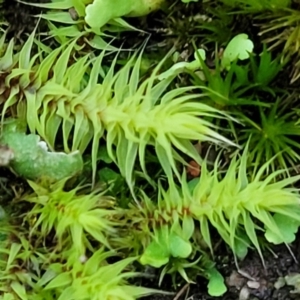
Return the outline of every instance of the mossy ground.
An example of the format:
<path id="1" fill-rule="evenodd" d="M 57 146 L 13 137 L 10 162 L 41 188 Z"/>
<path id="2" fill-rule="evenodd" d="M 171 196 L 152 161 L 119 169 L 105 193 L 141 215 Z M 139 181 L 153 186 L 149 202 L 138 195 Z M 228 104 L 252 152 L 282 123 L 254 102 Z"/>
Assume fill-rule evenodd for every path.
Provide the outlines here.
<path id="1" fill-rule="evenodd" d="M 116 46 L 121 45 L 125 48 L 136 48 L 142 45 L 146 36 L 148 40 L 144 55 L 151 61 L 157 62 L 174 46 L 181 56 L 181 60 L 188 60 L 194 53 L 193 43 L 199 47 L 205 39 L 207 52 L 212 54 L 211 62 L 213 65 L 213 54 L 215 43 L 206 39 L 209 37 L 221 44 L 229 41 L 230 37 L 241 32 L 247 33 L 254 43 L 259 52 L 262 48 L 262 37 L 258 36 L 259 29 L 252 15 L 248 16 L 240 15 L 234 15 L 226 17 L 220 13 L 220 20 L 224 16 L 224 33 L 205 36 L 205 31 L 199 31 L 197 20 L 205 16 L 212 17 L 211 13 L 205 10 L 200 3 L 192 3 L 188 6 L 178 2 L 172 10 L 159 11 L 141 19 L 129 19 L 131 23 L 146 32 L 137 34 L 136 32 L 122 33 L 120 39 L 115 42 Z M 258 255 L 255 251 L 251 251 L 244 260 L 240 262 L 240 274 L 235 276 L 237 269 L 231 251 L 221 242 L 216 252 L 216 261 L 219 270 L 226 279 L 229 290 L 225 295 L 219 298 L 210 297 L 207 293 L 207 283 L 202 276 L 198 278 L 196 283 L 184 288 L 184 283 L 174 288 L 169 277 L 159 289 L 175 291 L 173 296 L 151 296 L 146 299 L 159 300 L 178 300 L 182 299 L 195 300 L 221 299 L 226 300 L 240 299 L 251 300 L 269 300 L 273 299 L 283 300 L 296 299 L 300 297 L 289 292 L 294 288 L 285 286 L 277 290 L 274 285 L 278 278 L 293 273 L 300 273 L 300 265 L 294 261 L 291 254 L 285 246 L 272 247 L 273 254 L 267 249 L 263 250 L 267 269 L 265 270 Z M 10 197 L 19 195 L 27 186 L 23 180 L 17 178 L 9 172 L 1 169 L 0 182 L 0 202 L 5 201 Z M 10 27 L 10 35 L 19 37 L 24 34 L 23 27 L 31 20 L 28 16 L 29 12 L 24 12 L 24 6 L 17 6 L 15 10 L 7 5 L 7 11 L 6 18 L 12 25 L 13 19 L 20 20 Z M 288 78 L 292 64 L 286 66 L 284 70 L 276 80 L 278 86 L 282 89 L 298 91 L 297 82 L 291 84 Z M 159 274 L 155 274 L 152 279 L 142 279 L 143 286 L 157 288 Z M 300 262 L 300 235 L 290 248 Z M 37 24 L 33 22 L 26 30 L 31 30 Z M 184 84 L 184 76 L 178 84 Z M 240 298 L 245 295 L 249 292 L 248 298 Z M 218 237 L 214 243 L 219 244 Z M 18 14 L 18 9 L 23 12 Z M 20 19 L 22 15 L 26 17 Z"/>

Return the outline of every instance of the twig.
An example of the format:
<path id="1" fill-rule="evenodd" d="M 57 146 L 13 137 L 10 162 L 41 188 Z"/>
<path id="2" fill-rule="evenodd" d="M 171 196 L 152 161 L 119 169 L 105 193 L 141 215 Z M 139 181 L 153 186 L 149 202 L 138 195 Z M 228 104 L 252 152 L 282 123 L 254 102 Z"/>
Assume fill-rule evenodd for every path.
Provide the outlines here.
<path id="1" fill-rule="evenodd" d="M 180 290 L 173 299 L 174 300 L 178 300 L 182 295 L 189 287 L 190 284 L 188 283 L 186 283 Z"/>

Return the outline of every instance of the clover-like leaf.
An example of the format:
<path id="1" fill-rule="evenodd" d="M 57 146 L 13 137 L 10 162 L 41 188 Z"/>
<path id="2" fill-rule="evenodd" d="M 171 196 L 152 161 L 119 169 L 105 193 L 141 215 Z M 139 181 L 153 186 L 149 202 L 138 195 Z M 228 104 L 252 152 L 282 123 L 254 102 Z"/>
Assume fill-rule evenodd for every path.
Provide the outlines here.
<path id="1" fill-rule="evenodd" d="M 253 42 L 249 39 L 247 34 L 239 34 L 234 37 L 228 44 L 224 51 L 222 61 L 222 67 L 225 68 L 229 68 L 231 63 L 237 59 L 242 60 L 248 59 L 249 57 L 249 53 L 252 53 L 253 51 L 254 46 Z"/>
<path id="2" fill-rule="evenodd" d="M 170 255 L 170 252 L 168 248 L 165 244 L 160 244 L 160 243 L 156 241 L 152 241 L 146 249 L 140 259 L 141 264 L 145 265 L 149 265 L 155 267 L 155 268 L 159 268 L 164 265 L 168 263 Z"/>
<path id="3" fill-rule="evenodd" d="M 169 245 L 170 253 L 173 257 L 177 257 L 186 258 L 191 254 L 192 250 L 192 248 L 191 244 L 183 239 L 178 235 L 173 232 L 170 234 L 169 241 Z"/>
<path id="4" fill-rule="evenodd" d="M 224 294 L 227 290 L 227 288 L 225 284 L 224 283 L 224 279 L 222 275 L 214 268 L 211 269 L 207 271 L 209 279 L 208 287 L 208 291 L 209 295 L 214 297 L 218 297 Z"/>
<path id="5" fill-rule="evenodd" d="M 266 230 L 265 235 L 266 239 L 270 242 L 274 244 L 288 243 L 292 243 L 295 239 L 296 238 L 295 234 L 296 234 L 300 225 L 300 223 L 296 220 L 290 218 L 284 215 L 277 213 L 273 215 L 273 219 L 278 227 L 281 233 L 281 236 L 280 236 L 269 229 Z"/>

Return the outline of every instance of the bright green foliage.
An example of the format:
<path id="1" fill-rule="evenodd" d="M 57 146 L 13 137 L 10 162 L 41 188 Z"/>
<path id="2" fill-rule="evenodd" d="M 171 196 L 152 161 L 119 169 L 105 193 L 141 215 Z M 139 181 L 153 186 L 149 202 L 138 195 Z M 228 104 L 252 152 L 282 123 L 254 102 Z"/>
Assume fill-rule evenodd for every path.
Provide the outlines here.
<path id="1" fill-rule="evenodd" d="M 143 172 L 147 174 L 145 163 L 145 146 L 150 145 L 154 146 L 159 160 L 168 177 L 172 178 L 172 170 L 179 176 L 175 163 L 176 159 L 181 159 L 175 148 L 189 156 L 200 163 L 200 157 L 190 141 L 195 140 L 234 144 L 214 131 L 214 126 L 203 118 L 209 117 L 228 118 L 226 114 L 221 115 L 217 110 L 198 101 L 192 100 L 201 96 L 189 93 L 193 88 L 179 88 L 172 91 L 166 92 L 172 78 L 156 83 L 158 67 L 144 82 L 140 83 L 139 73 L 141 62 L 141 55 L 137 59 L 131 58 L 120 71 L 115 74 L 114 70 L 116 59 L 112 64 L 108 72 L 104 75 L 101 65 L 105 52 L 91 60 L 87 54 L 68 67 L 68 63 L 76 41 L 70 43 L 66 49 L 58 48 L 44 58 L 41 64 L 34 67 L 29 80 L 30 67 L 32 62 L 29 58 L 30 48 L 33 41 L 32 35 L 21 51 L 22 56 L 26 56 L 27 69 L 20 71 L 25 73 L 27 82 L 24 87 L 22 77 L 23 98 L 19 99 L 13 91 L 5 103 L 2 113 L 3 118 L 8 109 L 16 104 L 20 119 L 25 118 L 32 133 L 37 132 L 53 150 L 59 129 L 62 128 L 64 151 L 67 152 L 79 150 L 82 154 L 92 141 L 92 163 L 95 177 L 99 140 L 105 133 L 109 156 L 116 162 L 131 188 L 133 183 L 132 174 L 135 160 L 138 155 Z M 104 77 L 102 83 L 98 83 L 100 74 Z M 115 156 L 113 146 L 117 147 Z M 88 74 L 88 81 L 84 78 Z M 8 49 L 5 55 L 9 54 Z M 15 73 L 14 68 L 11 73 Z"/>
<path id="2" fill-rule="evenodd" d="M 1 256 L 6 256 L 1 260 L 0 273 L 0 282 L 1 300 L 60 300 L 64 299 L 83 300 L 87 299 L 104 300 L 116 299 L 117 300 L 134 300 L 147 295 L 155 293 L 163 293 L 156 290 L 132 286 L 128 284 L 126 279 L 140 275 L 138 273 L 130 271 L 124 271 L 125 268 L 135 260 L 135 258 L 129 258 L 121 260 L 113 264 L 108 264 L 105 259 L 112 256 L 115 253 L 106 251 L 102 247 L 98 250 L 89 258 L 79 253 L 77 248 L 64 249 L 61 253 L 46 253 L 44 247 L 36 249 L 37 243 L 33 244 L 29 242 L 27 235 L 23 236 L 23 233 L 14 231 L 14 242 L 10 242 L 8 238 L 5 243 L 1 242 L 0 252 Z"/>
<path id="3" fill-rule="evenodd" d="M 294 111 L 289 112 L 288 108 L 292 105 L 292 97 L 288 98 L 281 97 L 277 98 L 276 102 L 269 108 L 258 107 L 260 119 L 256 122 L 249 118 L 245 119 L 246 123 L 249 124 L 240 137 L 240 142 L 246 144 L 250 135 L 249 148 L 249 161 L 256 169 L 260 168 L 261 164 L 269 160 L 276 155 L 276 158 L 269 163 L 265 171 L 268 173 L 273 172 L 278 168 L 285 169 L 287 174 L 289 174 L 289 168 L 294 167 L 298 164 L 300 157 L 298 153 L 300 146 L 295 137 L 300 136 L 300 127 L 297 123 L 296 115 Z"/>
<path id="4" fill-rule="evenodd" d="M 212 69 L 206 65 L 206 52 L 202 49 L 198 49 L 194 54 L 195 60 L 190 62 L 180 62 L 175 64 L 168 70 L 159 75 L 160 80 L 171 77 L 184 72 L 189 73 L 193 78 L 193 83 L 202 90 L 204 101 L 212 106 L 229 109 L 239 116 L 242 121 L 245 114 L 241 112 L 240 105 L 253 105 L 257 106 L 268 107 L 268 104 L 261 101 L 257 101 L 257 97 L 261 97 L 259 93 L 263 91 L 275 95 L 276 88 L 270 86 L 272 82 L 283 68 L 283 64 L 280 63 L 280 56 L 272 60 L 272 54 L 268 52 L 265 44 L 262 52 L 258 55 L 251 53 L 253 44 L 244 33 L 233 38 L 225 49 L 222 58 L 215 58 L 215 67 Z M 249 59 L 248 63 L 239 64 L 241 59 Z M 243 44 L 239 48 L 239 43 Z"/>
<path id="5" fill-rule="evenodd" d="M 157 204 L 153 201 L 143 194 L 142 209 L 133 208 L 125 213 L 128 220 L 128 227 L 131 233 L 128 238 L 127 232 L 119 240 L 121 247 L 129 248 L 131 252 L 137 253 L 141 253 L 140 262 L 144 265 L 150 265 L 156 268 L 163 267 L 160 276 L 159 283 L 161 283 L 166 274 L 171 274 L 174 286 L 176 285 L 176 277 L 178 273 L 187 282 L 193 282 L 189 274 L 193 277 L 201 275 L 209 280 L 209 293 L 214 296 L 223 294 L 226 290 L 221 274 L 215 269 L 213 264 L 205 252 L 201 248 L 201 244 L 195 235 L 195 222 L 189 210 L 189 204 L 188 199 L 181 197 L 173 183 L 172 188 L 167 192 L 160 188 L 160 192 Z M 199 258 L 195 259 L 196 254 Z M 194 239 L 195 243 L 191 243 Z"/>
<path id="6" fill-rule="evenodd" d="M 158 268 L 168 263 L 170 257 L 177 257 L 186 258 L 190 256 L 192 252 L 192 245 L 188 242 L 194 230 L 194 226 L 193 222 L 191 223 L 192 227 L 189 230 L 189 236 L 184 235 L 185 233 L 176 221 L 171 229 L 168 228 L 168 225 L 164 225 L 158 228 L 154 228 L 154 234 L 152 243 L 148 246 L 140 259 L 141 263 L 145 265 L 150 265 Z"/>
<path id="7" fill-rule="evenodd" d="M 236 61 L 230 65 L 230 69 L 228 71 L 224 71 L 220 64 L 220 60 L 216 59 L 216 65 L 213 73 L 202 61 L 202 67 L 204 78 L 202 78 L 196 74 L 191 74 L 194 79 L 194 84 L 202 91 L 206 101 L 211 105 L 221 108 L 226 108 L 241 105 L 256 105 L 258 101 L 254 101 L 254 100 L 245 96 L 245 92 L 249 90 L 251 86 L 248 79 L 248 67 L 239 66 Z"/>
<path id="8" fill-rule="evenodd" d="M 132 286 L 127 283 L 126 279 L 134 277 L 140 274 L 133 272 L 124 272 L 124 269 L 136 259 L 130 258 L 124 259 L 112 264 L 107 264 L 105 259 L 114 254 L 100 249 L 83 263 L 80 261 L 79 257 L 75 255 L 77 251 L 72 251 L 68 257 L 66 263 L 57 263 L 50 265 L 49 269 L 43 276 L 38 284 L 43 285 L 47 284 L 44 290 L 53 290 L 58 295 L 57 300 L 83 300 L 87 299 L 94 300 L 108 300 L 112 299 L 119 300 L 134 300 L 144 296 L 158 292 L 156 290 Z"/>
<path id="9" fill-rule="evenodd" d="M 192 192 L 189 191 L 187 184 L 183 184 L 182 190 L 184 199 L 189 202 L 189 210 L 192 217 L 200 222 L 200 228 L 203 238 L 211 250 L 212 244 L 209 231 L 209 226 L 215 227 L 223 239 L 235 252 L 238 243 L 242 242 L 247 247 L 248 241 L 240 233 L 244 232 L 262 257 L 261 249 L 257 237 L 256 230 L 264 230 L 256 224 L 255 220 L 259 220 L 264 225 L 266 229 L 283 242 L 286 240 L 272 216 L 273 213 L 279 213 L 293 220 L 299 221 L 299 198 L 297 189 L 287 187 L 299 180 L 300 176 L 292 177 L 274 182 L 275 178 L 285 170 L 274 172 L 264 178 L 262 177 L 271 162 L 269 161 L 262 165 L 249 180 L 247 173 L 248 148 L 247 146 L 241 158 L 234 157 L 224 177 L 221 177 L 217 170 L 218 162 L 216 162 L 213 172 L 208 172 L 204 164 L 202 168 L 199 182 Z"/>
<path id="10" fill-rule="evenodd" d="M 226 285 L 225 285 L 223 276 L 214 268 L 212 268 L 207 271 L 208 275 L 209 282 L 208 285 L 208 291 L 209 295 L 216 297 L 222 296 L 227 290 Z"/>
<path id="11" fill-rule="evenodd" d="M 105 41 L 108 32 L 118 39 L 120 30 L 135 29 L 120 18 L 146 15 L 160 6 L 164 0 L 52 0 L 46 3 L 31 4 L 44 8 L 43 18 L 48 21 L 50 38 L 54 36 L 61 46 L 55 49 L 53 40 L 45 45 L 35 37 L 34 31 L 19 49 L 13 40 L 8 40 L 4 29 L 0 39 L 0 63 L 1 83 L 0 90 L 1 130 L 10 116 L 25 122 L 29 133 L 15 136 L 23 154 L 18 154 L 10 141 L 2 137 L 1 142 L 9 145 L 9 158 L 1 166 L 11 166 L 16 155 L 25 161 L 24 152 L 38 157 L 34 162 L 48 162 L 38 169 L 32 169 L 36 164 L 27 164 L 19 174 L 34 173 L 33 180 L 51 172 L 50 152 L 64 151 L 68 157 L 73 152 L 86 157 L 85 174 L 69 181 L 69 173 L 60 174 L 61 181 L 52 184 L 47 181 L 29 182 L 32 192 L 19 196 L 12 201 L 15 228 L 0 220 L 0 300 L 134 300 L 157 291 L 129 285 L 128 280 L 143 275 L 136 272 L 140 264 L 161 269 L 159 284 L 168 273 L 176 285 L 179 274 L 189 284 L 199 275 L 208 279 L 208 294 L 219 297 L 226 292 L 224 280 L 212 260 L 216 240 L 211 236 L 212 229 L 231 248 L 236 260 L 245 258 L 249 247 L 254 246 L 263 260 L 262 238 L 273 244 L 292 243 L 300 224 L 300 205 L 299 189 L 294 187 L 300 178 L 289 173 L 291 167 L 296 167 L 300 159 L 297 139 L 300 134 L 296 103 L 286 99 L 277 75 L 290 59 L 297 59 L 299 44 L 298 11 L 288 9 L 291 0 L 235 0 L 211 1 L 181 0 L 186 3 L 200 1 L 201 11 L 179 23 L 175 16 L 179 11 L 164 10 L 170 20 L 165 23 L 179 25 L 184 45 L 173 43 L 181 60 L 165 72 L 159 73 L 168 63 L 168 54 L 153 71 L 149 65 L 145 68 L 145 61 L 161 60 L 159 51 L 149 54 L 157 43 L 144 44 L 144 50 L 126 58 L 124 52 L 112 58 L 113 51 L 121 51 Z M 237 32 L 250 20 L 242 19 L 240 28 L 232 9 L 239 9 L 244 13 L 263 12 L 261 18 L 270 17 L 261 27 L 261 34 L 272 49 L 284 43 L 283 53 L 270 53 L 265 45 L 260 55 L 253 54 L 253 43 L 246 34 Z M 199 165 L 199 177 L 188 183 L 186 174 L 179 171 L 186 160 Z M 107 182 L 109 195 L 74 184 L 82 179 L 88 180 L 92 172 L 93 187 Z M 244 152 L 231 156 L 219 149 L 225 145 L 236 146 L 232 139 L 244 145 Z M 203 162 L 207 146 L 212 145 L 219 151 L 212 170 L 209 157 Z M 167 43 L 178 40 L 177 31 L 164 28 Z M 133 196 L 141 189 L 139 202 L 129 198 L 128 186 Z M 291 80 L 297 80 L 299 64 L 295 63 Z M 197 50 L 190 62 L 190 41 Z M 197 3 L 184 5 L 180 1 L 174 4 L 188 9 Z M 249 30 L 249 34 L 259 45 L 259 37 Z M 299 278 L 290 278 L 298 291 Z M 155 183 L 162 170 L 166 176 L 162 176 L 157 188 Z M 188 22 L 195 28 L 184 30 Z M 220 129 L 229 134 L 225 137 L 219 134 Z M 40 147 L 49 144 L 49 152 Z M 68 171 L 61 161 L 61 171 Z M 134 45 L 139 37 L 132 38 Z"/>
<path id="12" fill-rule="evenodd" d="M 22 228 L 18 228 L 9 224 L 9 220 L 1 220 L 0 262 L 0 300 L 23 300 L 42 299 L 40 298 L 34 298 L 37 279 L 43 271 L 46 263 L 47 249 L 44 247 L 32 242 L 32 240 L 28 239 L 28 235 L 26 229 Z M 45 298 L 48 300 L 55 300 L 52 298 Z"/>
<path id="13" fill-rule="evenodd" d="M 218 172 L 219 160 L 216 160 L 214 171 L 208 171 L 205 163 L 202 167 L 200 178 L 194 182 L 193 188 L 183 179 L 181 188 L 177 188 L 174 183 L 170 183 L 170 188 L 166 191 L 161 188 L 157 205 L 144 194 L 141 215 L 130 215 L 132 234 L 129 238 L 133 241 L 133 234 L 144 247 L 137 251 L 143 251 L 140 260 L 142 264 L 149 264 L 157 268 L 164 266 L 161 277 L 168 273 L 173 274 L 179 272 L 185 280 L 190 281 L 186 271 L 191 267 L 202 268 L 200 273 L 212 279 L 208 287 L 211 295 L 222 295 L 226 291 L 221 275 L 215 269 L 206 269 L 205 263 L 201 262 L 195 263 L 187 261 L 192 258 L 195 248 L 195 244 L 208 246 L 213 252 L 213 244 L 210 233 L 210 228 L 214 227 L 223 239 L 232 249 L 235 255 L 241 258 L 245 256 L 248 247 L 252 245 L 256 248 L 263 259 L 257 232 L 265 232 L 267 240 L 273 243 L 287 243 L 292 241 L 292 236 L 299 226 L 300 200 L 297 189 L 289 186 L 298 181 L 300 176 L 291 177 L 283 180 L 273 181 L 283 170 L 275 172 L 265 177 L 263 175 L 271 162 L 269 161 L 249 177 L 247 165 L 248 157 L 248 146 L 240 159 L 237 154 L 232 160 L 226 174 Z M 201 242 L 197 237 L 195 227 L 200 222 Z M 173 252 L 173 239 L 179 239 L 176 243 L 175 252 Z M 284 219 L 289 224 L 284 225 Z M 293 221 L 293 226 L 288 225 Z M 143 232 L 140 236 L 138 231 Z"/>
<path id="14" fill-rule="evenodd" d="M 23 105 L 23 102 L 28 91 L 24 92 L 29 86 L 31 82 L 31 72 L 34 65 L 38 57 L 36 56 L 31 57 L 31 52 L 34 39 L 34 31 L 28 39 L 22 48 L 18 53 L 15 53 L 14 48 L 14 41 L 12 40 L 7 44 L 5 43 L 6 37 L 6 33 L 2 34 L 0 41 L 1 56 L 0 57 L 0 70 L 2 75 L 5 79 L 3 82 L 3 86 L 0 92 L 0 105 L 3 106 L 1 114 L 2 120 L 2 126 L 4 119 L 6 110 L 12 106 L 16 103 L 20 103 L 19 108 L 21 113 Z M 12 113 L 16 113 L 13 110 Z"/>
<path id="15" fill-rule="evenodd" d="M 256 170 L 250 179 L 247 174 L 248 148 L 247 146 L 240 160 L 236 155 L 232 160 L 226 173 L 223 177 L 218 171 L 218 159 L 212 172 L 207 170 L 206 164 L 202 165 L 200 179 L 191 191 L 185 179 L 182 180 L 182 187 L 180 191 L 173 183 L 168 191 L 161 190 L 161 195 L 156 209 L 146 199 L 144 211 L 144 223 L 141 228 L 146 234 L 149 228 L 161 228 L 158 224 L 174 224 L 176 229 L 178 223 L 182 224 L 181 234 L 182 238 L 190 239 L 193 235 L 194 230 L 193 219 L 200 223 L 200 229 L 203 240 L 212 251 L 213 247 L 209 228 L 213 225 L 222 238 L 232 249 L 236 256 L 249 246 L 249 242 L 254 245 L 262 258 L 262 254 L 256 231 L 266 231 L 282 243 L 286 242 L 285 237 L 273 217 L 273 213 L 277 213 L 287 217 L 291 220 L 300 221 L 300 214 L 298 190 L 289 186 L 299 180 L 300 176 L 292 177 L 274 182 L 275 178 L 285 170 L 274 172 L 266 177 L 262 177 L 271 162 L 269 161 Z M 151 244 L 150 249 L 146 250 L 144 257 L 155 259 L 155 253 L 151 251 Z M 257 220 L 263 224 L 264 228 L 258 225 Z"/>
<path id="16" fill-rule="evenodd" d="M 24 220 L 20 219 L 21 228 L 11 226 L 6 219 L 1 220 L 0 261 L 0 300 L 56 300 L 71 299 L 75 300 L 98 299 L 134 300 L 150 294 L 164 292 L 130 285 L 126 280 L 141 275 L 133 270 L 132 263 L 137 259 L 134 257 L 119 259 L 116 263 L 110 264 L 105 260 L 109 257 L 119 255 L 115 252 L 109 250 L 95 241 L 106 243 L 101 240 L 116 232 L 117 226 L 113 221 L 115 212 L 107 208 L 112 205 L 110 198 L 105 198 L 98 194 L 78 195 L 78 189 L 74 189 L 69 192 L 62 191 L 63 182 L 45 187 L 29 182 L 36 193 L 23 199 L 35 204 L 33 208 L 24 214 Z M 29 224 L 30 233 L 26 232 Z"/>
<path id="17" fill-rule="evenodd" d="M 27 219 L 32 221 L 32 227 L 29 232 L 32 234 L 38 234 L 45 239 L 52 230 L 55 230 L 55 237 L 57 238 L 58 248 L 65 247 L 66 250 L 73 244 L 80 254 L 85 253 L 85 248 L 91 248 L 90 239 L 94 239 L 104 245 L 108 245 L 108 236 L 115 233 L 117 224 L 112 219 L 116 211 L 109 209 L 111 205 L 110 199 L 96 193 L 84 194 L 80 195 L 77 187 L 69 191 L 64 191 L 65 180 L 54 184 L 51 184 L 46 188 L 33 182 L 28 182 L 35 192 L 31 195 L 25 196 L 23 200 L 34 204 L 34 206 L 27 215 Z"/>
<path id="18" fill-rule="evenodd" d="M 199 61 L 198 57 L 199 55 L 204 62 L 206 58 L 206 53 L 204 49 L 198 49 L 194 54 L 194 60 L 190 62 L 180 62 L 176 63 L 168 70 L 164 72 L 159 75 L 158 79 L 161 80 L 175 76 L 185 71 L 185 70 L 194 71 L 199 70 L 197 69 L 202 69 L 201 61 Z"/>
<path id="19" fill-rule="evenodd" d="M 253 50 L 254 46 L 253 42 L 249 38 L 248 40 L 248 35 L 244 34 L 240 34 L 231 39 L 226 47 L 222 55 L 221 64 L 222 69 L 230 69 L 231 65 L 234 62 L 238 60 L 245 60 L 249 58 Z M 185 70 L 191 71 L 195 71 L 204 68 L 204 63 L 203 63 L 206 59 L 206 53 L 204 49 L 198 49 L 194 54 L 194 61 L 188 62 L 180 62 L 175 64 L 168 70 L 160 75 L 159 78 L 161 80 L 173 76 L 182 72 Z"/>
<path id="20" fill-rule="evenodd" d="M 260 31 L 258 35 L 263 37 L 262 42 L 268 44 L 268 51 L 274 53 L 275 48 L 282 53 L 281 60 L 286 63 L 293 61 L 291 65 L 292 69 L 290 75 L 291 83 L 295 82 L 300 76 L 299 49 L 299 36 L 300 28 L 298 20 L 299 20 L 299 9 L 291 9 L 291 0 L 231 0 L 222 0 L 222 2 L 230 6 L 241 8 L 239 12 L 245 14 L 260 13 L 255 16 L 251 15 L 249 17 L 260 27 Z M 223 31 L 221 25 L 219 28 L 219 32 Z M 226 9 L 223 6 L 220 10 Z M 205 25 L 209 28 L 212 25 Z"/>
<path id="21" fill-rule="evenodd" d="M 272 52 L 268 51 L 265 43 L 263 50 L 258 57 L 251 55 L 250 58 L 250 62 L 252 82 L 249 82 L 249 85 L 258 90 L 267 91 L 273 95 L 276 90 L 274 87 L 270 87 L 271 83 L 277 76 L 280 72 L 284 66 L 280 61 L 280 56 L 272 60 Z"/>

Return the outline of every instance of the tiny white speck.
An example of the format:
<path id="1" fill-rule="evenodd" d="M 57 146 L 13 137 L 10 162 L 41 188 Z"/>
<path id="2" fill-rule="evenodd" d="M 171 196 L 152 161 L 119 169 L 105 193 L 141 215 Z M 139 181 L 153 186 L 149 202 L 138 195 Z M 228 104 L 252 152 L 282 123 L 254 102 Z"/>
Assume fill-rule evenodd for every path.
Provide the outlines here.
<path id="1" fill-rule="evenodd" d="M 39 141 L 38 144 L 39 147 L 46 151 L 48 151 L 48 148 L 46 142 L 42 141 Z"/>
<path id="2" fill-rule="evenodd" d="M 80 256 L 79 259 L 79 260 L 82 264 L 86 262 L 87 260 L 86 254 L 85 256 L 84 254 Z"/>

